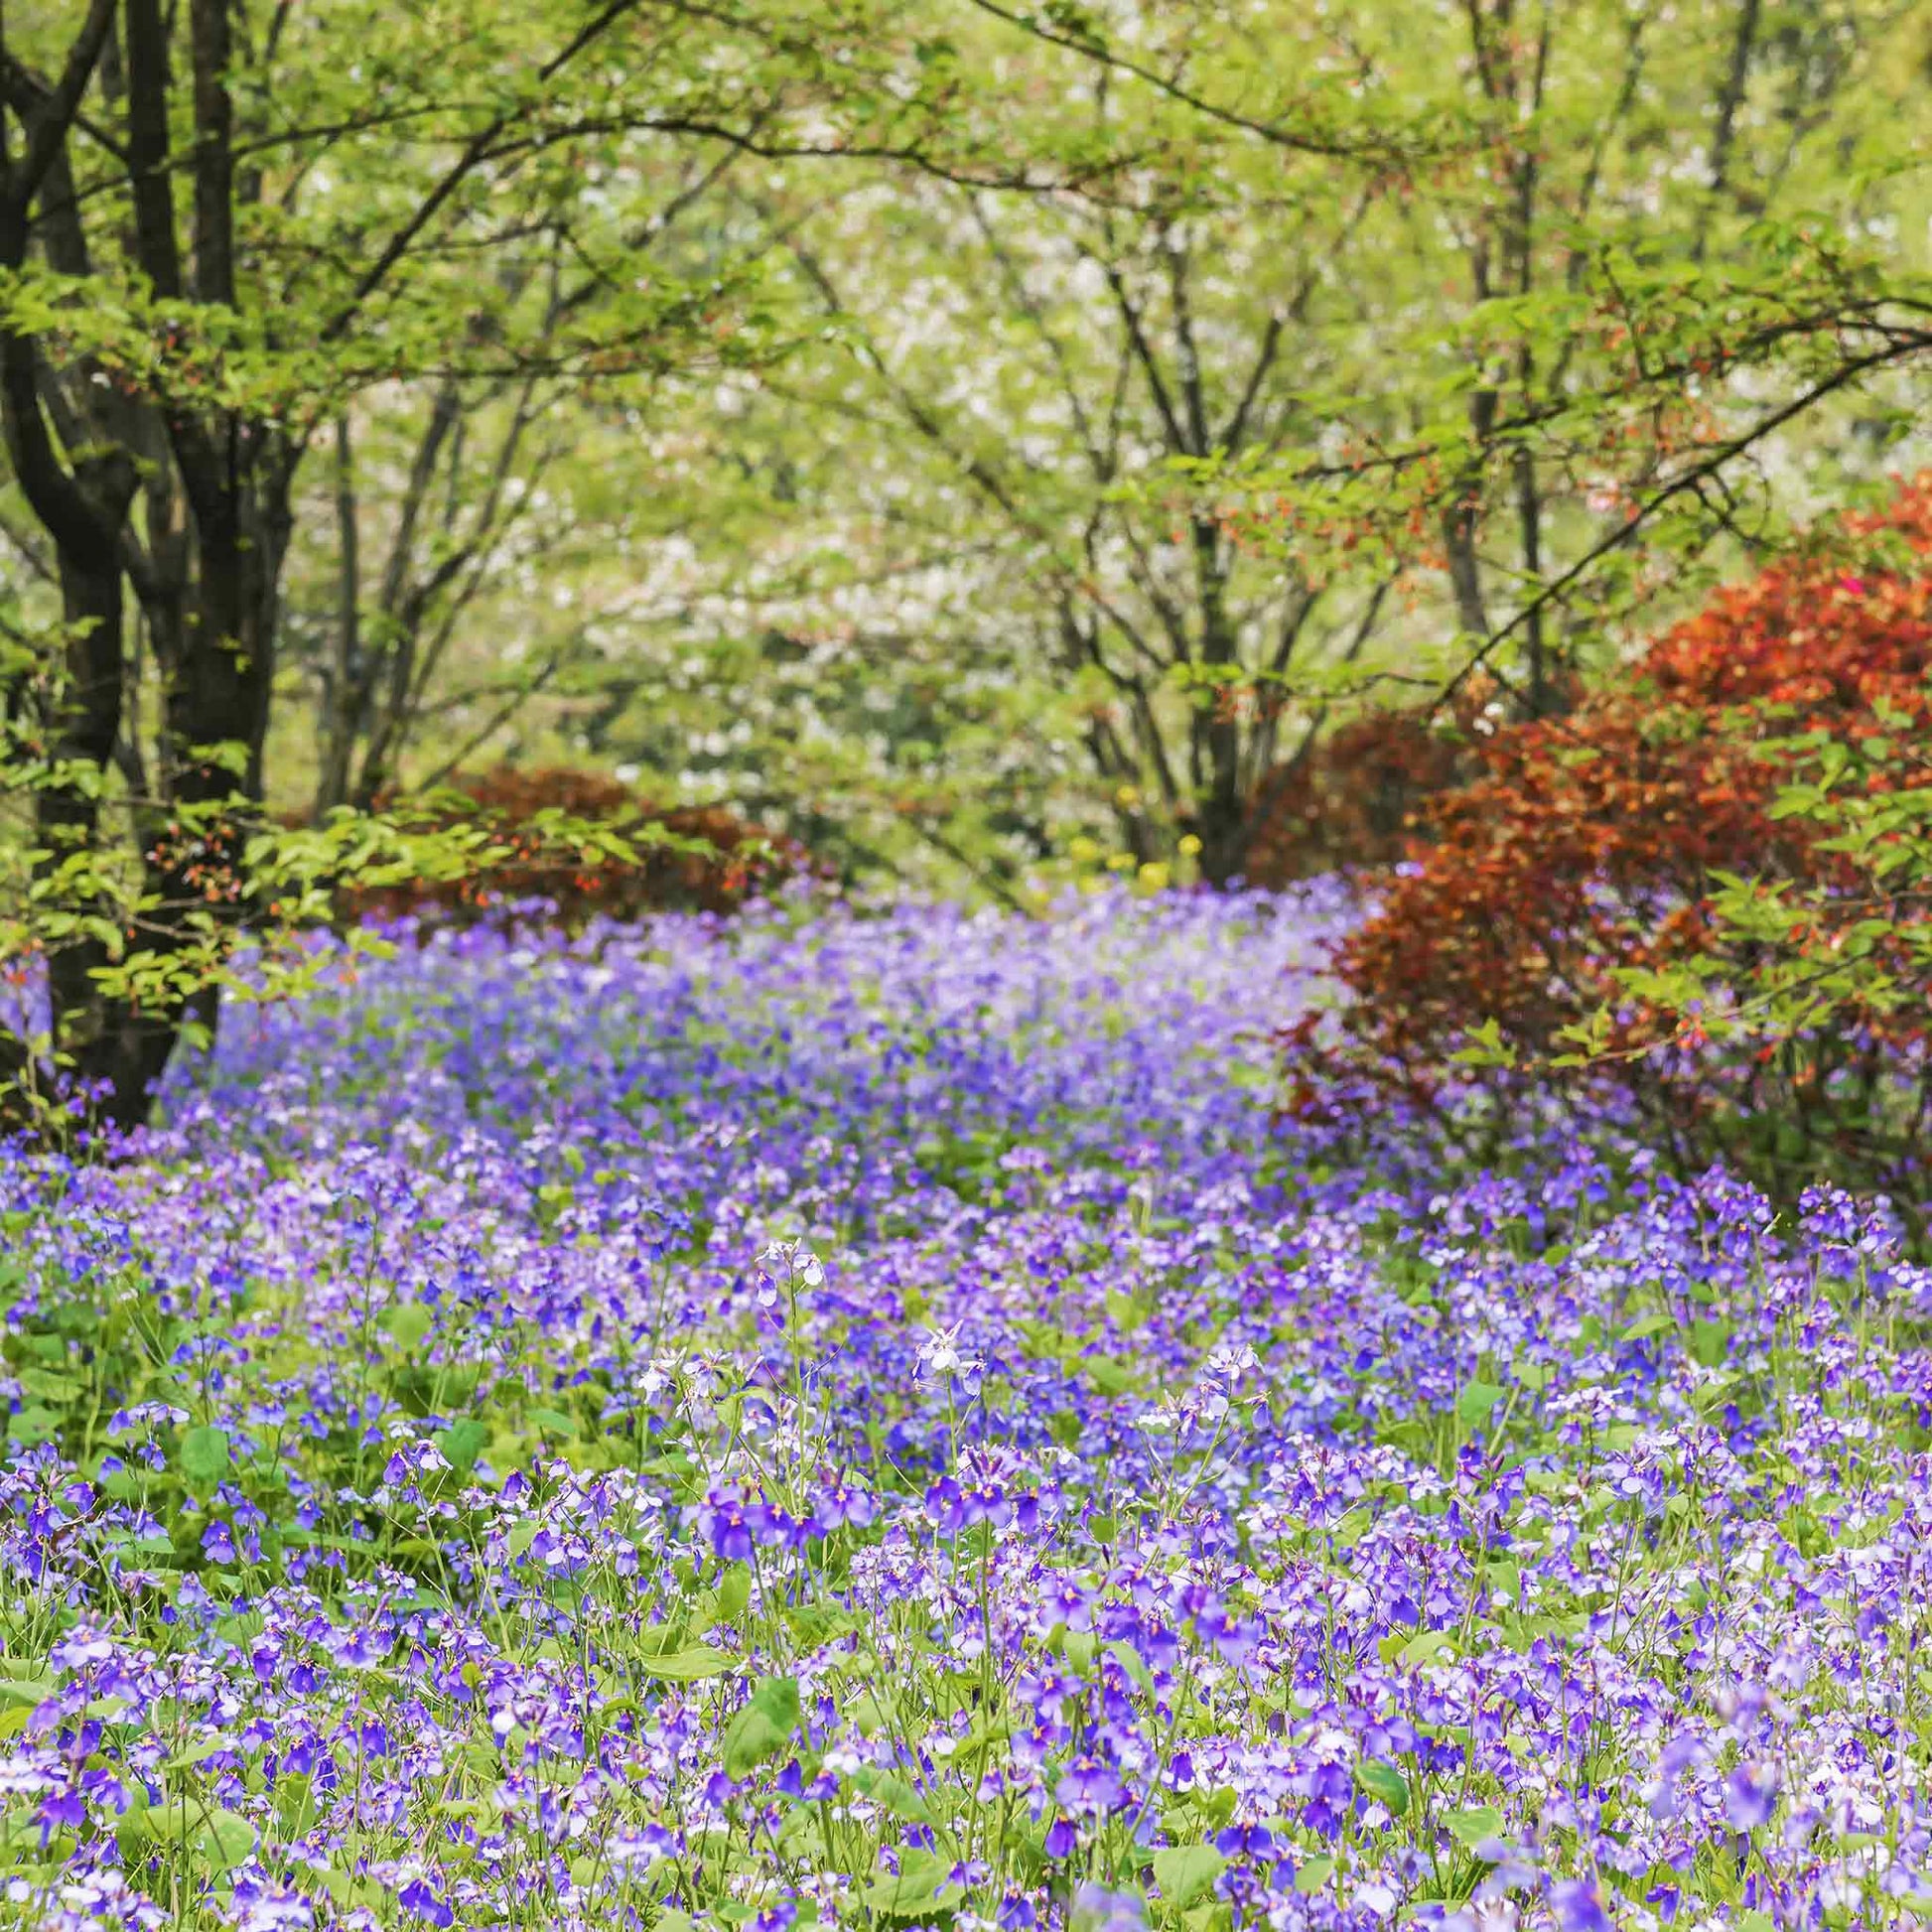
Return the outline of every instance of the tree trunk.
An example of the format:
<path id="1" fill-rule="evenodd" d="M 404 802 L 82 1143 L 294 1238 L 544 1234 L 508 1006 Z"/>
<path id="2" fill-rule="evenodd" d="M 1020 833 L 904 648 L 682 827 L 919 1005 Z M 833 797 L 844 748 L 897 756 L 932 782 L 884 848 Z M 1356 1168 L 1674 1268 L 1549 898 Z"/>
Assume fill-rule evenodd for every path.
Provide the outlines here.
<path id="1" fill-rule="evenodd" d="M 99 780 L 111 767 L 120 727 L 124 684 L 124 593 L 118 564 L 111 556 L 89 568 L 65 551 L 61 565 L 66 620 L 70 628 L 65 687 L 59 695 L 54 759 L 79 774 L 73 783 L 49 785 L 36 798 L 39 834 L 49 870 L 74 855 L 98 856 L 102 846 Z M 152 1083 L 163 1067 L 173 1036 L 130 1002 L 104 994 L 96 976 L 111 956 L 103 934 L 86 933 L 54 951 L 49 962 L 49 988 L 56 1051 L 91 1111 L 127 1128 L 145 1119 Z M 104 918 L 110 908 L 96 901 L 95 912 Z"/>
<path id="2" fill-rule="evenodd" d="M 1216 693 L 1193 725 L 1190 764 L 1197 799 L 1195 828 L 1202 845 L 1198 862 L 1202 876 L 1218 890 L 1241 875 L 1249 841 L 1248 801 L 1242 795 L 1241 727 L 1234 693 Z M 1238 668 L 1238 639 L 1227 606 L 1227 562 L 1220 530 L 1210 518 L 1195 517 L 1191 530 L 1201 621 L 1200 657 L 1203 664 L 1219 669 Z"/>

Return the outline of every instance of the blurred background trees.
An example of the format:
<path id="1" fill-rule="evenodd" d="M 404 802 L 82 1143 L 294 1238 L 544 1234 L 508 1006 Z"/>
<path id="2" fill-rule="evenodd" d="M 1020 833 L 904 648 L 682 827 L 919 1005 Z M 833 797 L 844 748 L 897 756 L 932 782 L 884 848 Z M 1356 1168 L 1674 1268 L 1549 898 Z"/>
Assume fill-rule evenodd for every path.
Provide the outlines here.
<path id="1" fill-rule="evenodd" d="M 1763 568 L 1819 513 L 1863 501 L 1926 460 L 1924 139 L 1932 119 L 1932 14 L 1903 0 L 1482 0 L 1431 9 L 1139 0 L 1032 11 L 989 0 L 752 0 L 699 12 L 636 0 L 314 12 L 262 0 L 101 0 L 15 10 L 4 35 L 3 351 L 9 951 L 52 972 L 48 1040 L 133 1110 L 192 1008 L 198 965 L 140 998 L 128 961 L 202 960 L 264 911 L 250 837 L 498 766 L 586 766 L 665 811 L 719 808 L 800 841 L 823 871 L 1030 902 L 1058 876 L 1098 866 L 1218 885 L 1396 857 L 1423 797 L 1470 775 L 1475 742 L 1517 721 L 1556 721 L 1716 582 Z"/>

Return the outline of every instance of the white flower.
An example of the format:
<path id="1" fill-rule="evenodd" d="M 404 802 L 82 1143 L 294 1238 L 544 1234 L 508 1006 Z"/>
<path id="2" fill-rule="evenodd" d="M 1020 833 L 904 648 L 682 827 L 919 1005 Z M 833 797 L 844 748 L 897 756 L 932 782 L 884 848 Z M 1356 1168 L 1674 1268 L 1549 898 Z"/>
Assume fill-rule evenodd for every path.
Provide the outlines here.
<path id="1" fill-rule="evenodd" d="M 774 1240 L 767 1243 L 757 1256 L 757 1265 L 774 1275 L 784 1275 L 810 1289 L 816 1289 L 824 1283 L 824 1272 L 821 1262 L 801 1241 L 792 1242 Z"/>
<path id="2" fill-rule="evenodd" d="M 1258 1366 L 1258 1357 L 1251 1345 L 1243 1344 L 1219 1344 L 1208 1353 L 1202 1365 L 1203 1374 L 1207 1379 L 1233 1384 Z"/>
<path id="3" fill-rule="evenodd" d="M 965 1375 L 976 1373 L 984 1366 L 982 1361 L 963 1352 L 959 1345 L 959 1324 L 929 1329 L 924 1342 L 920 1345 L 917 1358 L 920 1373 Z"/>

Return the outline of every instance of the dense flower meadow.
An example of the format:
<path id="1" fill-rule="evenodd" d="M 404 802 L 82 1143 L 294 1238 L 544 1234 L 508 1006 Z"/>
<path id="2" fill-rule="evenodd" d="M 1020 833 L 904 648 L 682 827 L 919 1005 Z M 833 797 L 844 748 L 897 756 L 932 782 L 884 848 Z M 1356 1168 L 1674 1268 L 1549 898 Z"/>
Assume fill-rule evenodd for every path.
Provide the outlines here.
<path id="1" fill-rule="evenodd" d="M 1932 1911 L 1930 1277 L 1898 1256 L 1885 1215 L 1822 1194 L 1788 1222 L 1723 1175 L 1684 1185 L 1610 1144 L 1556 1147 L 1535 1176 L 1396 1181 L 1399 1165 L 1352 1171 L 1269 1106 L 1283 997 L 1311 997 L 1344 905 L 1317 887 L 1292 898 L 1095 897 L 1042 924 L 922 907 L 872 917 L 804 906 L 544 940 L 448 931 L 299 1009 L 243 1013 L 135 1158 L 77 1166 L 17 1158 L 0 1170 L 9 1451 L 0 1486 L 0 1912 L 32 1926 L 785 1928 L 934 1925 L 989 1931 L 1887 1925 Z"/>

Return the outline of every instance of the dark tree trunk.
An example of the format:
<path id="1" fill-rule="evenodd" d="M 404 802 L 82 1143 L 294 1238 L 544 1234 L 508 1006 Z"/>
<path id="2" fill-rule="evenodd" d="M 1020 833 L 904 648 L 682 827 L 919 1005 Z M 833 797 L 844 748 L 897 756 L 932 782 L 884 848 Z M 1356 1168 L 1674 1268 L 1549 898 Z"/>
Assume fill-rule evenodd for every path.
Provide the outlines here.
<path id="1" fill-rule="evenodd" d="M 125 673 L 123 584 L 118 562 L 111 552 L 89 569 L 66 552 L 62 558 L 64 605 L 70 637 L 65 683 L 56 700 L 55 759 L 81 775 L 76 783 L 42 789 L 37 799 L 40 840 L 51 869 L 72 855 L 98 855 L 103 842 L 98 780 L 112 764 L 121 719 Z M 48 967 L 56 1051 L 95 1110 L 122 1127 L 145 1118 L 151 1086 L 163 1067 L 173 1035 L 126 1000 L 106 996 L 96 977 L 111 957 L 104 935 L 89 933 L 53 951 Z M 116 523 L 131 491 L 131 471 L 119 495 L 119 510 L 105 506 Z M 108 917 L 108 906 L 95 904 L 96 916 Z"/>

